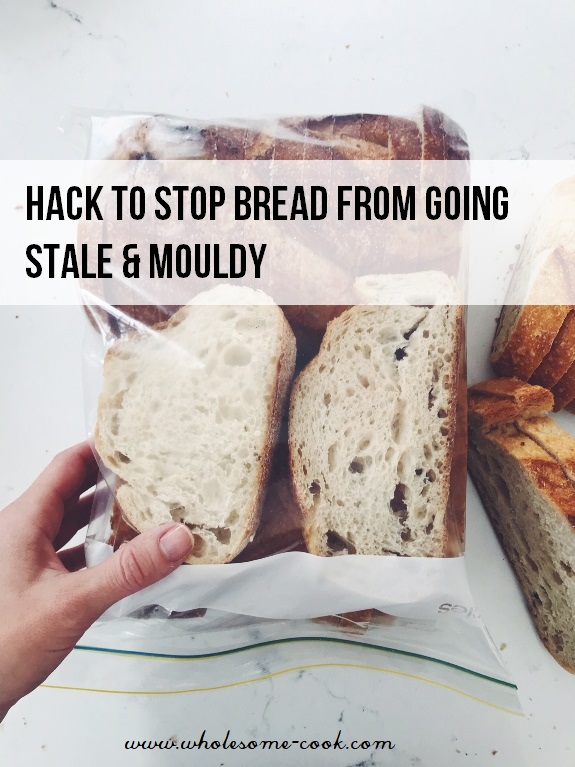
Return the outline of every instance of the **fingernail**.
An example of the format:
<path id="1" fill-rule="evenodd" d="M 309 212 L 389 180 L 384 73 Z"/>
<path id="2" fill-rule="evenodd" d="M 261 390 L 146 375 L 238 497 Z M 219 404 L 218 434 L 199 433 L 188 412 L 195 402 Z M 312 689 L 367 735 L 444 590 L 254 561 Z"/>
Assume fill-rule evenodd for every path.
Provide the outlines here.
<path id="1" fill-rule="evenodd" d="M 179 525 L 172 528 L 162 535 L 159 540 L 159 546 L 165 558 L 171 562 L 176 562 L 184 559 L 188 553 L 192 550 L 194 541 L 192 535 L 184 525 Z"/>

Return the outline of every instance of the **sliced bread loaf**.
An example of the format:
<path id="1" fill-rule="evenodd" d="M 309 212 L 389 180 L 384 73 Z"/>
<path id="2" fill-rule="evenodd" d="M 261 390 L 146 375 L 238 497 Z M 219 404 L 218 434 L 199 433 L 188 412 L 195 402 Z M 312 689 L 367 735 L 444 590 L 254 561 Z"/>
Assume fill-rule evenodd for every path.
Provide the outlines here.
<path id="1" fill-rule="evenodd" d="M 463 310 L 457 306 L 354 306 L 328 325 L 319 353 L 298 377 L 292 390 L 289 427 L 290 461 L 294 494 L 302 510 L 305 537 L 309 552 L 325 556 L 342 553 L 442 556 L 446 553 L 446 513 L 450 484 Z"/>
<path id="2" fill-rule="evenodd" d="M 509 559 L 514 568 L 539 635 L 548 649 L 565 668 L 575 673 L 575 641 L 573 630 L 575 623 L 575 440 L 555 424 L 544 412 L 552 407 L 552 395 L 545 389 L 515 381 L 489 382 L 490 392 L 485 393 L 485 385 L 471 387 L 469 391 L 469 471 Z M 514 400 L 508 396 L 513 387 L 518 392 Z M 501 399 L 496 395 L 500 382 L 503 387 Z"/>
<path id="3" fill-rule="evenodd" d="M 105 465 L 120 478 L 116 497 L 128 522 L 140 532 L 165 522 L 184 522 L 195 535 L 196 544 L 188 562 L 195 563 L 222 563 L 232 560 L 252 538 L 258 525 L 270 464 L 280 424 L 282 409 L 295 366 L 295 338 L 280 308 L 260 292 L 245 288 L 221 288 L 204 293 L 174 314 L 169 321 L 141 334 L 132 334 L 113 345 L 106 356 L 95 437 L 96 447 Z"/>
<path id="4" fill-rule="evenodd" d="M 575 177 L 565 180 L 554 187 L 538 210 L 526 238 L 514 271 L 497 327 L 491 354 L 492 365 L 499 376 L 515 376 L 528 381 L 551 352 L 553 344 L 575 302 L 575 231 L 573 212 L 575 208 Z M 557 367 L 552 357 L 543 370 L 545 377 Z"/>
<path id="5" fill-rule="evenodd" d="M 528 381 L 550 352 L 552 345 L 564 322 L 571 308 L 567 305 L 507 305 L 502 308 L 491 353 L 491 361 L 494 369 L 501 376 L 514 376 Z"/>
<path id="6" fill-rule="evenodd" d="M 555 339 L 549 352 L 530 378 L 530 383 L 550 389 L 556 385 L 567 372 L 575 360 L 575 311 L 571 310 L 567 315 Z"/>

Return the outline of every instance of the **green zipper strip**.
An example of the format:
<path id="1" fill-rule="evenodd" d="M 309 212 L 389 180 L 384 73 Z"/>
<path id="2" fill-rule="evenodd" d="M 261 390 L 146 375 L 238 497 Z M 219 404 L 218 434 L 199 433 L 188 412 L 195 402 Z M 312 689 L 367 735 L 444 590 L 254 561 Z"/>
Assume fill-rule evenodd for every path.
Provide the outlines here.
<path id="1" fill-rule="evenodd" d="M 474 671 L 453 663 L 421 654 L 388 647 L 374 645 L 364 642 L 339 638 L 315 637 L 288 637 L 290 638 L 277 639 L 216 652 L 196 655 L 182 655 L 131 650 L 123 650 L 112 648 L 100 648 L 92 646 L 77 645 L 74 649 L 83 651 L 102 652 L 111 654 L 149 658 L 155 658 L 167 660 L 199 660 L 226 656 L 260 648 L 283 644 L 299 642 L 322 642 L 335 643 L 374 650 L 432 662 L 517 691 L 517 686 L 512 683 Z"/>

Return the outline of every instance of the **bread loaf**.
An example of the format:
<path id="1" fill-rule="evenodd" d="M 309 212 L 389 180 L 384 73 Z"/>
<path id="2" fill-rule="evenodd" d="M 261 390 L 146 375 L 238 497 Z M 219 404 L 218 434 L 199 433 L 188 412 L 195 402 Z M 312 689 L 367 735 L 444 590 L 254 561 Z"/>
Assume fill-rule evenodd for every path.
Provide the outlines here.
<path id="1" fill-rule="evenodd" d="M 295 366 L 295 339 L 280 309 L 264 295 L 246 288 L 217 288 L 194 299 L 167 322 L 148 332 L 129 335 L 116 343 L 106 354 L 103 387 L 99 402 L 95 444 L 104 464 L 120 478 L 116 497 L 128 522 L 140 532 L 165 522 L 185 522 L 197 541 L 188 563 L 218 563 L 231 561 L 247 544 L 257 528 L 271 460 L 279 428 L 283 406 Z"/>
<path id="2" fill-rule="evenodd" d="M 575 360 L 575 310 L 571 310 L 567 315 L 555 338 L 549 352 L 530 378 L 530 383 L 550 389 L 556 385 L 567 372 Z"/>
<path id="3" fill-rule="evenodd" d="M 219 123 L 159 115 L 119 119 L 116 124 L 123 127 L 110 147 L 94 135 L 90 157 L 123 160 L 322 160 L 461 160 L 470 156 L 462 129 L 440 111 L 424 106 L 412 117 L 365 114 L 337 115 L 250 120 L 224 120 Z M 329 291 L 335 301 L 346 292 L 358 270 L 357 264 L 349 263 L 353 256 L 349 244 L 330 241 L 316 247 L 307 228 L 300 227 L 298 247 L 281 260 L 275 259 L 279 270 L 285 261 L 287 272 L 278 274 L 277 284 L 283 285 L 289 279 L 300 280 L 300 295 L 292 311 L 295 322 L 308 329 L 324 332 L 327 322 L 344 307 L 308 307 L 318 293 L 306 287 L 330 280 Z M 116 282 L 112 285 L 92 280 L 86 286 L 108 305 L 120 306 L 126 315 L 152 324 L 168 318 L 175 309 L 187 300 L 167 279 L 154 285 L 154 303 L 158 305 L 158 311 L 140 305 L 148 302 L 149 296 L 139 296 L 130 281 Z M 374 271 L 374 257 L 379 268 L 383 250 L 379 248 L 369 256 L 371 265 L 366 271 Z M 90 235 L 83 236 L 83 241 L 100 241 L 98 231 L 90 227 Z M 104 137 L 114 135 L 114 124 L 100 131 Z M 384 251 L 391 249 L 397 238 L 391 237 Z M 107 219 L 107 227 L 113 226 L 113 213 Z M 288 238 L 282 238 L 282 249 L 289 246 Z M 164 233 L 170 222 L 164 222 L 161 229 Z M 186 242 L 174 234 L 171 240 Z M 419 257 L 415 248 L 412 259 Z M 100 324 L 106 328 L 106 317 Z"/>
<path id="4" fill-rule="evenodd" d="M 507 305 L 503 307 L 499 318 L 491 355 L 491 361 L 496 372 L 502 376 L 515 376 L 527 381 L 541 364 L 549 352 L 556 337 L 571 308 L 567 305 Z"/>
<path id="5" fill-rule="evenodd" d="M 569 178 L 554 187 L 538 211 L 522 248 L 498 323 L 490 360 L 499 376 L 513 376 L 549 387 L 556 385 L 571 363 L 572 345 L 575 329 L 570 313 L 573 308 L 575 292 L 575 178 Z"/>
<path id="6" fill-rule="evenodd" d="M 361 113 L 315 117 L 295 117 L 241 120 L 223 120 L 219 123 L 170 117 L 166 115 L 142 116 L 121 132 L 106 159 L 131 160 L 217 159 L 222 160 L 413 160 L 463 160 L 469 157 L 467 142 L 460 127 L 439 110 L 424 106 L 411 118 Z"/>
<path id="7" fill-rule="evenodd" d="M 545 414 L 553 405 L 552 395 L 545 389 L 513 379 L 487 382 L 469 389 L 469 470 L 476 487 L 517 576 L 539 635 L 558 662 L 571 672 L 575 672 L 575 531 L 575 440 Z"/>
<path id="8" fill-rule="evenodd" d="M 446 511 L 449 494 L 461 334 L 461 306 L 354 306 L 329 324 L 318 355 L 297 378 L 291 394 L 289 429 L 290 461 L 294 494 L 302 510 L 305 540 L 310 552 L 324 556 L 338 554 L 390 554 L 416 556 L 443 556 L 446 551 Z"/>

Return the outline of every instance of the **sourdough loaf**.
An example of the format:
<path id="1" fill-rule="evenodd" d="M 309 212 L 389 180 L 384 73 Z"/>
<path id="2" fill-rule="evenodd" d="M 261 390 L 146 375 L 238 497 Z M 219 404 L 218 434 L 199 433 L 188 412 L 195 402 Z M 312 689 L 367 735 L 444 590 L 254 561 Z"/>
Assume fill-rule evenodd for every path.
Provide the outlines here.
<path id="1" fill-rule="evenodd" d="M 310 552 L 324 556 L 344 553 L 422 556 L 444 556 L 447 544 L 446 521 L 454 434 L 461 333 L 461 306 L 354 306 L 329 324 L 318 355 L 297 378 L 291 394 L 289 429 L 290 462 L 294 494 L 302 510 L 305 539 Z"/>
<path id="2" fill-rule="evenodd" d="M 113 118 L 94 134 L 90 157 L 123 160 L 183 160 L 188 159 L 257 160 L 465 160 L 470 155 L 462 129 L 440 111 L 424 106 L 412 118 L 367 114 L 333 115 L 318 117 L 293 117 L 258 120 L 225 120 L 218 123 L 176 118 L 162 115 Z M 305 288 L 329 280 L 329 292 L 335 302 L 346 292 L 358 268 L 349 262 L 354 256 L 347 245 L 339 249 L 339 243 L 315 244 L 307 228 L 301 227 L 299 247 L 278 262 L 289 266 L 287 273 L 278 275 L 278 285 L 305 274 L 297 301 L 291 312 L 294 322 L 309 329 L 324 332 L 327 323 L 344 307 L 307 307 L 317 293 Z M 168 279 L 154 286 L 154 301 L 157 306 L 149 309 L 139 304 L 148 302 L 149 297 L 139 296 L 130 281 L 90 283 L 85 285 L 107 304 L 121 307 L 126 316 L 154 324 L 169 317 L 175 308 L 187 301 Z M 371 258 L 376 260 L 367 271 L 373 271 L 396 240 L 392 239 Z M 113 135 L 118 130 L 112 144 L 105 144 L 97 137 Z M 84 240 L 98 241 L 98 233 L 91 230 L 91 235 L 82 235 Z M 108 332 L 114 333 L 115 327 L 108 328 L 105 316 L 100 323 Z M 172 241 L 186 242 L 174 234 Z M 413 260 L 418 258 L 417 248 L 413 248 Z M 106 223 L 110 226 L 114 218 L 111 214 Z M 281 248 L 288 246 L 284 237 Z M 163 232 L 170 223 L 164 222 Z"/>
<path id="3" fill-rule="evenodd" d="M 569 670 L 575 672 L 575 531 L 575 440 L 545 414 L 553 405 L 552 395 L 545 389 L 514 379 L 501 379 L 469 388 L 469 470 L 476 487 L 517 576 L 539 635 L 556 660 Z"/>
<path id="4" fill-rule="evenodd" d="M 282 410 L 295 365 L 295 340 L 282 311 L 265 296 L 247 288 L 221 288 L 202 294 L 173 315 L 169 321 L 146 332 L 129 335 L 114 344 L 106 356 L 95 437 L 96 448 L 106 466 L 118 476 L 117 499 L 128 522 L 140 532 L 165 522 L 182 521 L 193 532 L 196 542 L 189 563 L 216 563 L 231 561 L 253 537 L 259 521 L 273 450 L 277 439 Z"/>
<path id="5" fill-rule="evenodd" d="M 575 288 L 575 228 L 574 222 L 575 199 L 575 178 L 569 178 L 554 187 L 541 206 L 529 230 L 513 274 L 504 306 L 499 319 L 491 353 L 491 361 L 496 372 L 501 376 L 514 376 L 547 386 L 555 385 L 568 366 L 564 351 L 570 356 L 569 343 L 573 336 L 573 320 L 568 317 L 574 304 Z"/>
<path id="6" fill-rule="evenodd" d="M 571 310 L 567 315 L 554 340 L 549 352 L 530 378 L 530 383 L 550 389 L 556 385 L 567 372 L 575 360 L 575 310 Z"/>
<path id="7" fill-rule="evenodd" d="M 362 113 L 316 117 L 295 117 L 241 120 L 223 120 L 218 123 L 197 120 L 193 121 L 162 115 L 136 117 L 123 130 L 106 153 L 106 159 L 127 160 L 171 160 L 194 159 L 249 160 L 466 160 L 469 156 L 467 142 L 461 128 L 447 116 L 438 110 L 424 106 L 412 118 Z"/>

